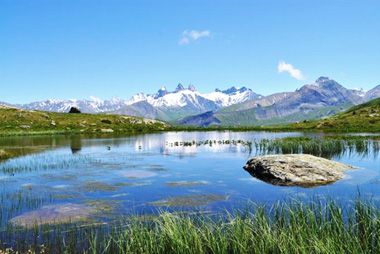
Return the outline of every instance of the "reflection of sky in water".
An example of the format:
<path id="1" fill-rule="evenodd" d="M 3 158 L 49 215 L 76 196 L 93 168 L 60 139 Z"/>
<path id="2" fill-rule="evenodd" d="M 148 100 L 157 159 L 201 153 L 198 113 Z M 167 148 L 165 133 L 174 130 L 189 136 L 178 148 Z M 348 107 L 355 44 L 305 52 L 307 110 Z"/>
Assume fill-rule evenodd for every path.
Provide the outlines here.
<path id="1" fill-rule="evenodd" d="M 90 200 L 105 200 L 117 203 L 119 207 L 110 213 L 119 214 L 143 210 L 151 211 L 155 201 L 163 201 L 173 197 L 201 197 L 201 210 L 208 209 L 216 210 L 231 207 L 236 207 L 249 200 L 260 202 L 272 203 L 291 196 L 308 199 L 319 196 L 339 197 L 344 200 L 355 198 L 359 190 L 365 196 L 380 197 L 379 163 L 380 159 L 371 154 L 364 156 L 348 153 L 337 159 L 341 162 L 359 167 L 360 169 L 345 172 L 348 177 L 331 185 L 308 189 L 296 187 L 286 187 L 274 186 L 253 178 L 242 168 L 250 156 L 245 145 L 219 144 L 184 147 L 167 145 L 176 142 L 197 142 L 209 140 L 238 140 L 249 141 L 306 135 L 301 133 L 216 132 L 171 132 L 166 133 L 107 139 L 63 139 L 39 141 L 37 145 L 55 144 L 51 149 L 39 154 L 33 154 L 13 159 L 0 165 L 34 165 L 38 162 L 52 164 L 47 167 L 36 170 L 31 169 L 10 174 L 0 173 L 0 195 L 7 200 L 1 208 L 4 215 L 3 220 L 34 210 L 45 204 L 72 203 L 82 204 Z M 25 205 L 9 214 L 6 211 L 19 200 L 8 198 L 20 192 L 22 196 L 27 194 L 33 204 Z M 215 199 L 213 195 L 222 195 L 223 198 Z M 183 198 L 175 199 L 186 203 Z M 191 182 L 208 184 L 190 184 Z M 30 143 L 34 143 L 32 139 L 28 138 Z M 167 183 L 178 183 L 173 186 Z M 207 201 L 208 196 L 213 202 Z M 75 154 L 72 149 L 75 144 Z"/>

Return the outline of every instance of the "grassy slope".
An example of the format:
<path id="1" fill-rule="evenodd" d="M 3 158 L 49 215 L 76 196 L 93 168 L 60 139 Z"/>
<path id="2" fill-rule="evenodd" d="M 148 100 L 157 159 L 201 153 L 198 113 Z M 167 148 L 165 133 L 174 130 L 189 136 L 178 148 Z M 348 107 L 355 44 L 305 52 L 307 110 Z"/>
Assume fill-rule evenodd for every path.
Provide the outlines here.
<path id="1" fill-rule="evenodd" d="M 169 129 L 168 125 L 159 121 L 141 118 L 118 115 L 98 114 L 75 114 L 34 111 L 21 110 L 16 108 L 0 107 L 0 136 L 20 134 L 48 134 L 71 133 L 82 133 L 86 134 L 103 133 L 107 130 L 113 130 L 113 133 L 118 134 L 138 133 L 145 132 L 150 132 Z"/>
<path id="2" fill-rule="evenodd" d="M 313 121 L 307 122 L 288 124 L 290 125 L 277 126 L 277 128 L 302 129 L 312 129 L 330 131 L 371 131 L 380 132 L 380 98 L 377 98 L 368 102 L 355 106 L 351 108 L 346 111 L 333 116 L 329 118 L 317 121 Z"/>
<path id="3" fill-rule="evenodd" d="M 288 115 L 284 117 L 277 117 L 265 120 L 261 119 L 255 119 L 255 112 L 261 108 L 256 108 L 245 110 L 226 113 L 228 114 L 217 112 L 215 116 L 221 121 L 223 126 L 232 126 L 238 122 L 241 126 L 260 125 L 272 125 L 290 123 L 298 121 L 301 119 L 305 119 L 310 120 L 320 119 L 326 116 L 330 112 L 340 112 L 343 107 L 347 108 L 348 106 L 334 106 L 320 108 L 316 108 L 311 112 L 306 113 L 300 112 Z"/>
<path id="4" fill-rule="evenodd" d="M 261 126 L 228 126 L 201 128 L 186 126 L 177 126 L 176 129 L 179 130 L 190 131 L 195 130 L 199 131 L 206 130 L 224 130 L 247 131 L 251 130 L 260 131 L 310 131 L 343 132 L 380 132 L 380 97 L 371 101 L 353 107 L 348 110 L 325 119 L 312 121 L 307 120 L 289 124 L 275 125 L 276 121 L 265 123 L 269 125 Z"/>
<path id="5" fill-rule="evenodd" d="M 326 119 L 314 121 L 307 121 L 298 123 L 279 125 L 268 125 L 278 123 L 275 121 L 265 123 L 269 126 L 246 126 L 198 128 L 183 126 L 179 126 L 175 128 L 171 128 L 163 122 L 155 121 L 145 124 L 143 118 L 133 117 L 128 117 L 120 115 L 90 114 L 77 114 L 57 113 L 34 111 L 28 111 L 11 108 L 0 108 L 0 135 L 31 134 L 83 133 L 85 134 L 102 133 L 101 129 L 110 129 L 114 130 L 114 134 L 119 134 L 149 132 L 161 130 L 182 130 L 186 131 L 193 130 L 218 130 L 222 129 L 241 130 L 271 130 L 275 131 L 288 130 L 308 130 L 313 131 L 317 130 L 326 131 L 365 131 L 380 132 L 380 98 L 355 106 L 342 113 Z M 112 124 L 103 123 L 102 120 L 110 120 Z M 31 126 L 27 129 L 19 127 L 23 125 Z M 53 120 L 56 125 L 51 125 Z"/>

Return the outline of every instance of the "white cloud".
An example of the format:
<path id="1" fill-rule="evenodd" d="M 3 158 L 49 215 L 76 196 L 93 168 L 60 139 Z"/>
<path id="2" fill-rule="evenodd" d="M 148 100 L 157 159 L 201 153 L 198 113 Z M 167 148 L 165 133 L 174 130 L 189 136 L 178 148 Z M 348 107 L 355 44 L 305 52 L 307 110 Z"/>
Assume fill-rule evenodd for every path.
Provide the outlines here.
<path id="1" fill-rule="evenodd" d="M 292 65 L 283 61 L 280 61 L 278 65 L 278 73 L 287 72 L 291 75 L 290 76 L 298 80 L 304 80 L 304 77 L 299 69 L 294 68 Z"/>
<path id="2" fill-rule="evenodd" d="M 203 37 L 209 37 L 211 36 L 211 32 L 208 30 L 201 31 L 195 30 L 187 31 L 186 29 L 182 34 L 180 39 L 179 41 L 179 45 L 184 45 L 188 44 L 192 41 L 195 41 Z"/>

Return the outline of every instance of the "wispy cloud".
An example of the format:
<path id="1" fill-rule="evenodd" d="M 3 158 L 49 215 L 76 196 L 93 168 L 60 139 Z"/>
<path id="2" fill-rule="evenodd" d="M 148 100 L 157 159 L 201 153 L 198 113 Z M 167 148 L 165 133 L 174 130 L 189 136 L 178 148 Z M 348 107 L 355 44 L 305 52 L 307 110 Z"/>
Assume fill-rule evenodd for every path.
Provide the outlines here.
<path id="1" fill-rule="evenodd" d="M 283 61 L 280 61 L 278 65 L 278 73 L 287 72 L 291 75 L 290 76 L 298 80 L 304 80 L 304 77 L 301 71 L 300 70 L 295 68 L 290 64 Z"/>
<path id="2" fill-rule="evenodd" d="M 211 32 L 208 30 L 201 31 L 195 30 L 187 31 L 186 29 L 181 35 L 181 37 L 179 41 L 179 45 L 185 45 L 204 37 L 209 37 L 211 36 Z"/>

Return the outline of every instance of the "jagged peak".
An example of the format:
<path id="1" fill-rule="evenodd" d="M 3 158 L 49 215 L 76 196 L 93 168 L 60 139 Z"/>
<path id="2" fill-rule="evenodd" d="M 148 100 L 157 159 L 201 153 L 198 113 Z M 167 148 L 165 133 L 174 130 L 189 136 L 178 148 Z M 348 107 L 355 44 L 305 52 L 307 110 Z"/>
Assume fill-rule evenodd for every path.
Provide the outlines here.
<path id="1" fill-rule="evenodd" d="M 238 92 L 242 92 L 240 93 L 247 91 L 251 91 L 251 90 L 243 86 L 244 87 L 240 87 L 242 88 L 234 86 L 228 89 L 224 90 L 223 91 L 217 88 L 216 87 L 215 92 L 220 92 L 226 94 L 230 94 Z"/>
<path id="2" fill-rule="evenodd" d="M 188 90 L 195 92 L 196 90 L 195 86 L 191 83 L 190 85 L 189 83 Z"/>
<path id="3" fill-rule="evenodd" d="M 160 88 L 156 94 L 154 96 L 155 99 L 165 96 L 167 93 L 168 95 L 168 92 L 166 88 L 167 87 L 163 87 L 161 88 Z"/>
<path id="4" fill-rule="evenodd" d="M 116 96 L 115 96 L 111 98 L 110 101 L 115 103 L 118 102 L 123 102 L 123 100 Z"/>
<path id="5" fill-rule="evenodd" d="M 179 83 L 176 88 L 175 91 L 175 92 L 179 92 L 180 91 L 185 90 L 184 86 L 180 83 Z"/>

